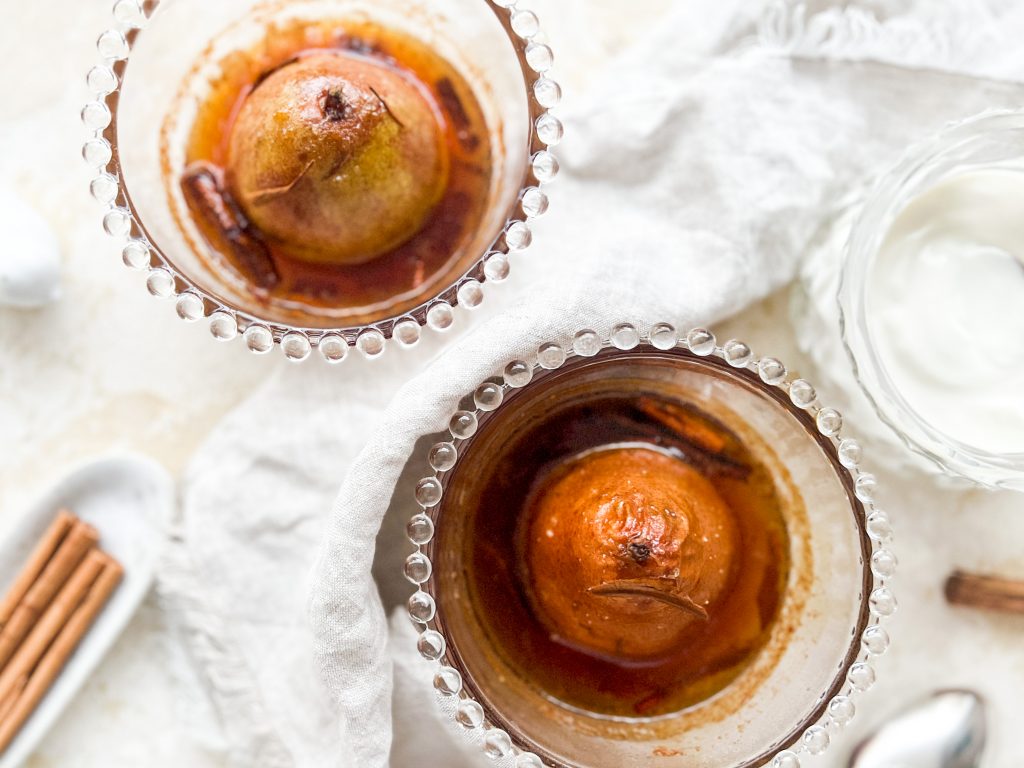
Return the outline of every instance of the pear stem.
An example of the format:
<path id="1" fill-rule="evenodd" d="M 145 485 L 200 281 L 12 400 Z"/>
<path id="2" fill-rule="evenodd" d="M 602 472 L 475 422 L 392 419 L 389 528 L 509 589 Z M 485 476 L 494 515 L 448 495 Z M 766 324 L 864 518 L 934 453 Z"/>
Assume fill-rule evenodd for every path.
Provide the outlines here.
<path id="1" fill-rule="evenodd" d="M 337 122 L 346 118 L 348 111 L 348 104 L 340 87 L 327 88 L 321 97 L 322 101 L 322 110 L 325 118 L 331 122 Z"/>

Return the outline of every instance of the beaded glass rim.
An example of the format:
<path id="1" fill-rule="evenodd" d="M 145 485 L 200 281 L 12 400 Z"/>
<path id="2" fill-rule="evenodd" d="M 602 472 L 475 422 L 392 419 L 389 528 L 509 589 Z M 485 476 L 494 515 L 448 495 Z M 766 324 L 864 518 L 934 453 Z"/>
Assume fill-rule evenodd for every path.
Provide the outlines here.
<path id="1" fill-rule="evenodd" d="M 547 76 L 554 62 L 550 46 L 536 40 L 540 32 L 539 20 L 532 11 L 516 8 L 516 0 L 480 0 L 493 10 L 519 58 L 527 95 L 530 126 L 527 138 L 527 166 L 517 199 L 506 217 L 506 223 L 485 253 L 458 279 L 411 311 L 366 325 L 326 329 L 305 328 L 267 321 L 223 302 L 183 275 L 152 239 L 133 204 L 121 166 L 117 138 L 118 110 L 121 88 L 133 46 L 162 0 L 116 0 L 112 8 L 115 26 L 102 33 L 96 42 L 101 61 L 88 72 L 87 84 L 95 99 L 84 106 L 80 118 L 93 135 L 83 146 L 83 159 L 98 172 L 89 185 L 92 196 L 108 207 L 102 219 L 105 232 L 124 242 L 122 257 L 127 267 L 147 272 L 146 285 L 150 294 L 161 299 L 174 299 L 177 315 L 188 323 L 207 319 L 212 337 L 225 342 L 241 336 L 253 354 L 266 354 L 279 344 L 287 359 L 298 362 L 308 358 L 315 347 L 328 363 L 342 363 L 353 346 L 369 359 L 380 356 L 392 338 L 401 348 L 417 345 L 423 325 L 441 333 L 454 325 L 456 305 L 472 310 L 482 303 L 484 282 L 498 283 L 508 278 L 510 254 L 527 249 L 533 241 L 529 221 L 546 213 L 549 199 L 542 188 L 556 178 L 560 166 L 549 148 L 558 144 L 564 135 L 561 121 L 550 111 L 561 101 L 561 87 Z"/>
<path id="2" fill-rule="evenodd" d="M 718 358 L 774 393 L 781 405 L 812 420 L 821 441 L 832 446 L 837 457 L 831 462 L 844 474 L 855 497 L 854 514 L 863 540 L 870 542 L 870 576 L 865 575 L 862 616 L 866 605 L 867 621 L 861 621 L 860 646 L 855 637 L 828 693 L 822 695 L 813 713 L 791 733 L 747 765 L 764 765 L 773 768 L 799 768 L 802 755 L 820 755 L 828 749 L 832 735 L 848 724 L 855 714 L 855 698 L 873 685 L 876 675 L 870 660 L 888 650 L 890 639 L 882 623 L 897 610 L 890 584 L 898 561 L 888 546 L 894 536 L 888 513 L 876 506 L 876 476 L 861 469 L 862 448 L 856 439 L 843 435 L 843 418 L 836 409 L 820 406 L 814 386 L 802 378 L 790 378 L 784 365 L 773 357 L 756 358 L 748 345 L 734 339 L 719 345 L 713 333 L 700 327 L 680 336 L 672 325 L 658 322 L 644 334 L 633 324 L 617 324 L 606 339 L 591 329 L 578 331 L 568 349 L 554 342 L 540 345 L 534 361 L 518 360 L 510 361 L 501 374 L 482 382 L 473 395 L 475 410 L 457 410 L 449 421 L 450 440 L 442 440 L 430 447 L 427 458 L 434 473 L 419 480 L 414 493 L 419 509 L 407 524 L 407 536 L 416 548 L 403 564 L 404 576 L 418 589 L 407 602 L 408 613 L 419 631 L 417 649 L 421 657 L 435 665 L 433 687 L 443 697 L 459 697 L 454 719 L 467 730 L 482 729 L 482 746 L 488 756 L 495 759 L 515 756 L 515 768 L 554 768 L 560 764 L 546 762 L 488 718 L 484 708 L 464 686 L 461 672 L 449 663 L 447 641 L 437 621 L 431 561 L 424 549 L 434 538 L 434 511 L 443 495 L 442 475 L 454 467 L 461 447 L 474 437 L 483 418 L 500 407 L 507 392 L 527 386 L 539 371 L 558 369 L 574 357 L 594 357 L 605 349 L 666 351 L 679 350 L 695 358 Z"/>

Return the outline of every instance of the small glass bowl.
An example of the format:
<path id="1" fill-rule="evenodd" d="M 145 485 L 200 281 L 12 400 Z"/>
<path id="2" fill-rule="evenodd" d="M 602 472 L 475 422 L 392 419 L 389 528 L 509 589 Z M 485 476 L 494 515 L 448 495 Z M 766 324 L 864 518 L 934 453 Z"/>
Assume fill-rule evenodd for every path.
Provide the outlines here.
<path id="1" fill-rule="evenodd" d="M 545 213 L 549 200 L 542 188 L 558 174 L 558 163 L 548 148 L 562 140 L 562 124 L 550 110 L 560 102 L 561 90 L 547 75 L 554 61 L 533 11 L 516 8 L 515 0 L 232 0 L 213 3 L 202 0 L 116 0 L 113 11 L 115 25 L 100 35 L 97 46 L 102 62 L 89 71 L 86 82 L 96 98 L 82 109 L 82 121 L 93 134 L 83 148 L 84 159 L 97 172 L 89 190 L 107 208 L 102 221 L 107 233 L 123 242 L 124 264 L 147 273 L 146 287 L 153 296 L 174 301 L 178 315 L 187 322 L 207 321 L 212 336 L 225 342 L 241 335 L 251 352 L 264 355 L 279 345 L 289 360 L 304 361 L 315 347 L 328 363 L 342 362 L 353 346 L 369 359 L 379 356 L 392 339 L 403 348 L 417 344 L 423 326 L 442 332 L 453 325 L 456 305 L 472 310 L 482 303 L 484 282 L 500 282 L 508 276 L 510 254 L 528 248 L 532 239 L 529 220 Z M 210 247 L 190 230 L 189 216 L 174 216 L 183 204 L 177 186 L 165 183 L 184 167 L 184 139 L 200 97 L 190 92 L 216 59 L 210 53 L 252 43 L 255 30 L 279 19 L 304 18 L 370 18 L 430 43 L 466 76 L 488 118 L 495 161 L 492 204 L 477 237 L 420 292 L 351 311 L 254 303 L 239 279 L 213 268 L 195 250 Z"/>
<path id="2" fill-rule="evenodd" d="M 790 377 L 782 363 L 772 358 L 757 359 L 748 346 L 734 339 L 720 345 L 709 331 L 696 328 L 681 337 L 670 324 L 656 324 L 646 333 L 622 323 L 605 338 L 590 330 L 580 331 L 569 346 L 542 344 L 534 361 L 512 360 L 501 375 L 485 381 L 451 418 L 449 433 L 427 450 L 426 460 L 435 471 L 416 485 L 417 511 L 407 526 L 414 549 L 403 570 L 415 588 L 407 608 L 419 631 L 417 649 L 434 667 L 433 683 L 443 709 L 475 737 L 487 755 L 520 768 L 601 768 L 645 764 L 693 768 L 798 768 L 803 756 L 824 753 L 833 735 L 853 718 L 856 698 L 876 680 L 871 658 L 886 651 L 890 640 L 882 624 L 897 608 L 889 583 L 896 567 L 889 516 L 875 506 L 876 478 L 861 469 L 862 447 L 846 433 L 840 413 L 819 404 L 813 387 L 806 380 Z M 747 437 L 767 466 L 779 467 L 791 483 L 788 499 L 807 517 L 789 519 L 793 568 L 771 639 L 741 676 L 712 698 L 673 714 L 650 718 L 609 718 L 560 704 L 514 670 L 482 629 L 468 596 L 461 543 L 474 534 L 467 527 L 468 490 L 484 462 L 500 469 L 502 453 L 528 422 L 543 424 L 545 411 L 589 391 L 635 395 L 647 392 L 686 397 Z"/>
<path id="3" fill-rule="evenodd" d="M 874 289 L 875 271 L 892 227 L 908 206 L 935 190 L 937 186 L 964 173 L 997 169 L 1024 173 L 1024 112 L 991 112 L 952 125 L 940 133 L 910 148 L 899 163 L 876 183 L 851 231 L 841 268 L 838 299 L 842 337 L 858 383 L 879 416 L 903 444 L 950 476 L 968 479 L 986 487 L 1024 490 L 1024 453 L 1009 453 L 963 441 L 925 414 L 917 398 L 902 387 L 891 364 L 892 356 L 883 354 L 882 331 L 875 323 L 886 306 Z M 946 364 L 953 366 L 965 365 L 953 339 L 946 339 Z M 959 397 L 944 401 L 943 410 L 968 408 Z M 944 307 L 950 296 L 934 295 L 934 306 Z M 977 345 L 982 339 L 965 342 Z M 1020 282 L 1024 287 L 1024 270 Z"/>

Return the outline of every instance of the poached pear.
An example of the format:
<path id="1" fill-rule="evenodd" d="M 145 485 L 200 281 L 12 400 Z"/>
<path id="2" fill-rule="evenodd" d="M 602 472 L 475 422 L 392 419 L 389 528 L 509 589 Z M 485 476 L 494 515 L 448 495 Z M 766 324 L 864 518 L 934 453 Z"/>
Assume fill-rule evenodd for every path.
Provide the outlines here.
<path id="1" fill-rule="evenodd" d="M 306 55 L 276 69 L 259 82 L 244 101 L 230 131 L 226 181 L 238 205 L 263 236 L 297 258 L 311 262 L 343 266 L 363 263 L 395 248 L 416 235 L 446 191 L 449 161 L 441 115 L 428 93 L 410 74 L 382 59 L 341 51 Z"/>
<path id="2" fill-rule="evenodd" d="M 684 461 L 650 447 L 625 446 L 585 453 L 554 469 L 535 491 L 529 505 L 522 563 L 528 594 L 535 613 L 553 636 L 564 643 L 598 655 L 629 660 L 658 657 L 676 652 L 680 633 L 697 622 L 705 622 L 732 581 L 739 537 L 732 512 L 705 476 Z"/>

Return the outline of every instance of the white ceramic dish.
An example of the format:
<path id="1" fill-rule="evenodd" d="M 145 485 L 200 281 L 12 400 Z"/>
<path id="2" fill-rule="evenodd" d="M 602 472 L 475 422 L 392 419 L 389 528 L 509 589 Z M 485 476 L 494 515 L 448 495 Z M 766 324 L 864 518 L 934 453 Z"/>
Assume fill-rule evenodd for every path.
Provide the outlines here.
<path id="1" fill-rule="evenodd" d="M 0 768 L 16 768 L 27 759 L 123 630 L 150 588 L 162 539 L 161 527 L 170 519 L 175 498 L 173 480 L 161 466 L 144 457 L 127 455 L 98 461 L 85 465 L 62 480 L 27 511 L 9 538 L 0 545 L 0 589 L 6 589 L 60 508 L 65 507 L 97 528 L 100 534 L 100 546 L 125 566 L 124 579 L 51 688 L 13 742 L 0 758 Z"/>

